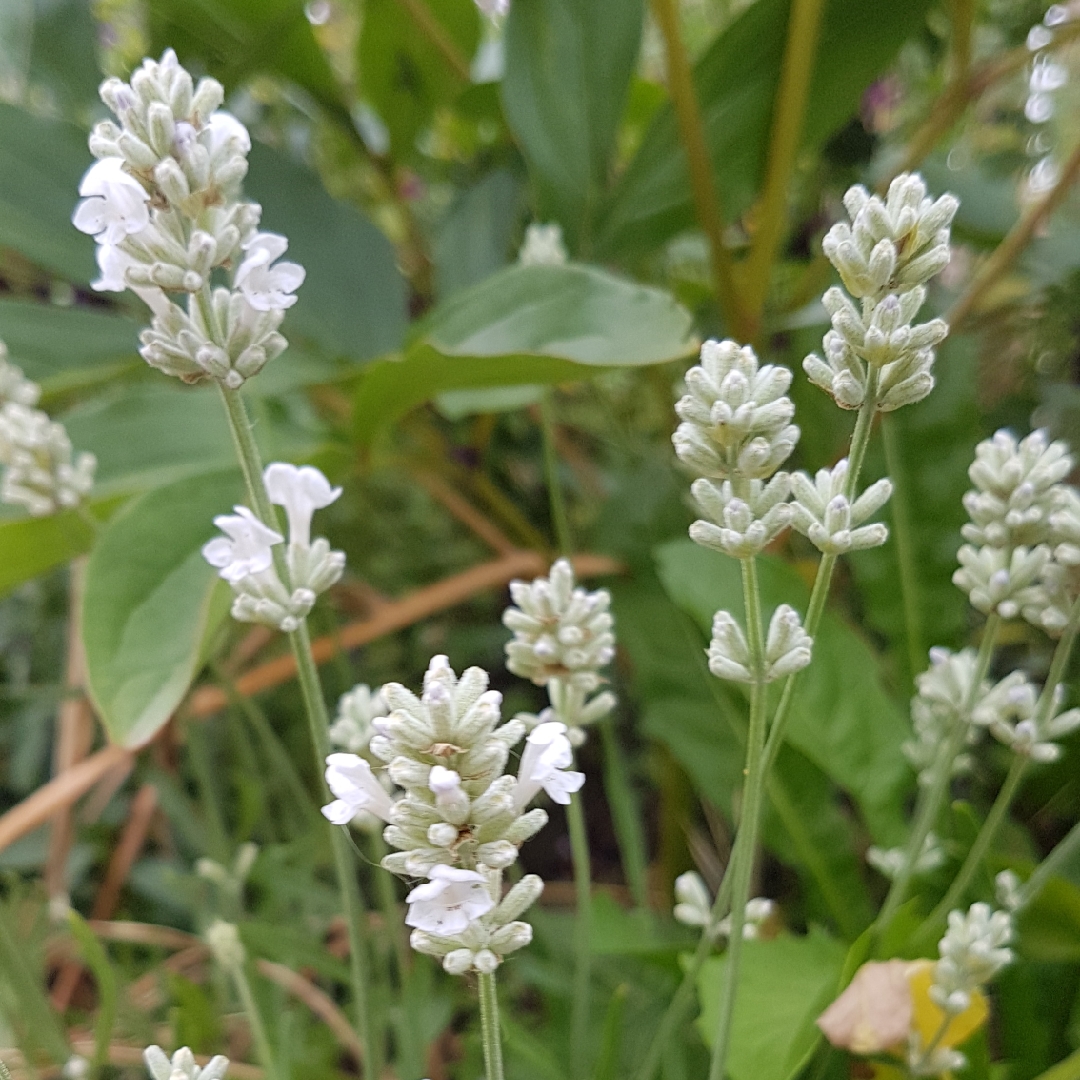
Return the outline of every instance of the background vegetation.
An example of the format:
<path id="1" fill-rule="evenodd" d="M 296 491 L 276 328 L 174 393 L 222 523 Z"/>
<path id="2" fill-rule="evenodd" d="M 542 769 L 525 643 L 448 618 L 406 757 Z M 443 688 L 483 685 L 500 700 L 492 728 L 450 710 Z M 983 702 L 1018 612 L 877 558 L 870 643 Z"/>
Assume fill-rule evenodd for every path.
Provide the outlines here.
<path id="1" fill-rule="evenodd" d="M 283 328 L 292 345 L 248 389 L 266 457 L 314 461 L 346 489 L 324 528 L 349 559 L 347 577 L 314 615 L 329 700 L 359 681 L 417 683 L 432 652 L 490 669 L 512 712 L 541 703 L 502 671 L 504 583 L 543 572 L 556 546 L 546 468 L 566 493 L 572 546 L 614 595 L 618 715 L 582 753 L 594 866 L 591 1075 L 624 1077 L 640 1059 L 695 938 L 669 918 L 674 877 L 695 866 L 714 887 L 728 855 L 741 775 L 745 703 L 708 675 L 702 649 L 714 609 L 739 606 L 735 570 L 685 539 L 691 512 L 670 445 L 676 384 L 700 337 L 733 335 L 796 371 L 800 467 L 831 465 L 847 445 L 845 420 L 798 368 L 829 323 L 816 299 L 831 280 L 818 243 L 849 183 L 880 184 L 905 167 L 961 197 L 954 258 L 929 304 L 953 323 L 930 399 L 897 415 L 872 444 L 870 473 L 894 478 L 890 544 L 849 561 L 772 783 L 757 892 L 778 899 L 789 950 L 755 953 L 730 1065 L 732 1080 L 848 1076 L 848 1059 L 815 1044 L 813 1020 L 835 993 L 847 946 L 868 926 L 886 885 L 864 862 L 868 845 L 900 843 L 915 780 L 901 753 L 910 688 L 931 644 L 965 645 L 971 628 L 966 596 L 950 584 L 974 444 L 1000 426 L 1044 426 L 1080 448 L 1080 242 L 1078 82 L 1054 90 L 1054 116 L 1036 125 L 1025 113 L 1033 52 L 1026 44 L 1046 5 L 1019 0 L 753 0 L 517 0 L 500 26 L 460 0 L 4 0 L 0 23 L 0 335 L 79 447 L 100 460 L 92 513 L 104 521 L 139 495 L 155 509 L 110 541 L 116 603 L 100 606 L 92 636 L 116 645 L 90 673 L 105 715 L 93 717 L 72 622 L 94 530 L 74 513 L 32 522 L 5 511 L 0 523 L 0 1047 L 17 1070 L 66 1062 L 73 1048 L 111 1069 L 133 1068 L 148 1041 L 251 1061 L 249 1032 L 195 935 L 215 916 L 239 921 L 282 1069 L 311 1080 L 357 1070 L 335 1001 L 347 979 L 326 834 L 310 803 L 315 783 L 297 691 L 276 636 L 223 620 L 228 603 L 195 553 L 240 482 L 214 392 L 172 384 L 137 358 L 138 302 L 92 293 L 93 241 L 70 226 L 99 81 L 171 46 L 191 70 L 215 75 L 257 138 L 245 187 L 309 275 Z M 1029 1080 L 1080 1047 L 1080 859 L 1072 860 L 1024 917 L 1016 962 L 996 984 L 994 1021 L 969 1049 L 969 1076 Z M 523 860 L 549 881 L 533 944 L 503 968 L 508 1076 L 544 1080 L 568 1075 L 572 892 L 566 831 L 558 812 Z M 416 955 L 401 996 L 381 1003 L 403 1080 L 479 1075 L 479 1047 L 469 988 Z M 1059 764 L 1032 771 L 986 871 L 1034 866 L 1080 817 L 1076 736 Z M 945 839 L 961 857 L 1008 767 L 1004 748 L 986 745 L 952 808 Z M 789 534 L 762 572 L 767 604 L 805 593 L 813 550 Z M 529 221 L 561 223 L 573 267 L 510 269 Z M 403 946 L 386 875 L 363 874 L 385 966 Z M 127 648 L 156 662 L 157 712 L 119 694 Z M 662 1061 L 666 1079 L 703 1075 L 707 1051 L 692 1020 Z M 1068 9 L 1049 50 L 1071 77 L 1080 62 Z M 48 901 L 68 895 L 91 929 L 56 929 Z M 1047 640 L 1017 624 L 1014 647 L 1049 661 Z M 701 978 L 705 1008 L 719 980 L 718 959 Z M 540 433 L 550 423 L 558 461 L 545 463 Z M 949 879 L 926 886 L 927 911 Z"/>

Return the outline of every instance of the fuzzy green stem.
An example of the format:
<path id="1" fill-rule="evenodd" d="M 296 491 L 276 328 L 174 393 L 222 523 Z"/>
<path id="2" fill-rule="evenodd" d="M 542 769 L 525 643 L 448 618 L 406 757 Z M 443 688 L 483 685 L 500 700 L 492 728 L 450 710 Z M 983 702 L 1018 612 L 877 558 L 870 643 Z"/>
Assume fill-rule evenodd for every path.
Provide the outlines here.
<path id="1" fill-rule="evenodd" d="M 909 511 L 906 472 L 898 439 L 895 418 L 887 414 L 882 417 L 881 426 L 887 473 L 893 484 L 891 502 L 893 537 L 895 542 L 905 629 L 905 639 L 910 679 L 914 678 L 924 667 L 926 651 L 924 640 L 918 564 L 914 546 L 914 532 Z"/>
<path id="2" fill-rule="evenodd" d="M 679 1024 L 683 1021 L 694 1001 L 697 978 L 706 960 L 713 952 L 715 928 L 728 912 L 728 906 L 732 890 L 733 876 L 730 861 L 711 910 L 709 924 L 703 928 L 697 947 L 690 961 L 685 967 L 682 979 L 662 1018 L 634 1080 L 652 1080 L 660 1066 L 664 1050 Z"/>
<path id="3" fill-rule="evenodd" d="M 989 669 L 1001 620 L 997 613 L 992 613 L 985 625 L 971 688 L 951 731 L 933 766 L 930 783 L 921 790 L 914 823 L 901 868 L 893 880 L 884 904 L 875 923 L 875 936 L 879 942 L 905 899 L 914 873 L 915 865 L 938 816 L 948 792 L 954 763 L 967 738 L 970 722 L 970 713 L 979 689 Z"/>
<path id="4" fill-rule="evenodd" d="M 370 951 L 367 935 L 367 914 L 356 876 L 347 826 L 331 828 L 332 851 L 347 923 L 350 949 L 350 970 L 359 1036 L 366 1056 L 366 1075 L 375 1080 L 382 1075 L 383 1051 L 381 1038 L 376 1037 L 371 1015 L 371 999 L 366 966 Z M 319 775 L 323 775 L 326 758 L 330 751 L 328 732 L 329 721 L 312 653 L 306 621 L 302 621 L 298 629 L 289 635 L 316 757 L 316 765 Z M 322 779 L 323 797 L 330 802 L 331 793 Z"/>
<path id="5" fill-rule="evenodd" d="M 544 467 L 549 499 L 550 510 L 557 548 L 562 555 L 567 556 L 572 552 L 570 529 L 565 497 L 559 478 L 559 464 L 556 444 L 553 393 L 548 388 L 542 396 L 540 404 Z"/>
<path id="6" fill-rule="evenodd" d="M 864 402 L 859 410 L 849 449 L 848 460 L 849 464 L 844 494 L 853 502 L 873 427 L 878 401 L 878 375 L 872 368 L 869 372 Z M 819 562 L 803 628 L 812 639 L 816 635 L 826 604 L 837 559 L 836 555 L 823 555 Z M 787 677 L 770 726 L 766 749 L 766 770 L 771 769 L 785 737 L 795 690 L 802 672 L 797 672 Z"/>
<path id="7" fill-rule="evenodd" d="M 755 561 L 752 557 L 741 560 L 748 643 L 755 680 L 752 685 L 743 799 L 739 826 L 731 859 L 732 884 L 731 919 L 727 959 L 720 996 L 719 1014 L 710 1063 L 709 1080 L 724 1080 L 740 969 L 746 906 L 749 898 L 762 806 L 764 800 L 767 759 L 765 754 L 766 718 L 765 648 L 760 593 Z"/>
<path id="8" fill-rule="evenodd" d="M 245 967 L 245 963 L 231 965 L 229 971 L 249 1025 L 256 1053 L 269 1080 L 276 1080 L 278 1073 L 272 1049 L 262 1017 L 254 998 Z"/>
<path id="9" fill-rule="evenodd" d="M 588 1058 L 591 978 L 591 862 L 581 794 L 577 793 L 571 796 L 571 801 L 566 810 L 570 840 L 576 899 L 576 912 L 574 928 L 575 960 L 574 967 L 571 1042 L 572 1077 L 582 1080 L 587 1076 Z"/>
<path id="10" fill-rule="evenodd" d="M 351 978 L 359 1036 L 366 1056 L 366 1075 L 377 1080 L 382 1070 L 382 1039 L 374 1038 L 366 964 L 370 954 L 366 938 L 366 913 L 356 877 L 349 840 L 343 828 L 331 828 L 331 839 L 333 856 L 349 934 Z M 252 508 L 258 518 L 270 527 L 277 528 L 277 518 L 265 487 L 261 459 L 244 401 L 237 391 L 221 386 L 221 392 Z M 288 636 L 297 667 L 297 676 L 305 706 L 314 753 L 317 774 L 322 778 L 329 749 L 329 719 L 312 653 L 306 621 L 301 621 L 299 628 Z M 284 555 L 277 544 L 274 550 L 276 567 L 284 582 L 289 581 Z M 323 779 L 320 786 L 324 797 L 329 802 L 330 793 Z"/>
<path id="11" fill-rule="evenodd" d="M 1030 761 L 1027 757 L 1017 755 L 1011 765 L 1002 787 L 961 868 L 946 894 L 916 933 L 917 939 L 927 935 L 944 922 L 947 914 L 963 900 L 971 881 L 989 850 L 1020 787 Z M 1034 720 L 1037 730 L 1043 730 L 1054 706 L 1056 691 L 1064 678 L 1080 625 L 1080 601 L 1076 601 L 1065 632 L 1056 647 L 1049 672 L 1041 693 Z"/>
<path id="12" fill-rule="evenodd" d="M 501 1037 L 495 973 L 478 975 L 478 985 L 481 1019 L 482 1041 L 486 1076 L 486 1080 L 504 1080 Z"/>

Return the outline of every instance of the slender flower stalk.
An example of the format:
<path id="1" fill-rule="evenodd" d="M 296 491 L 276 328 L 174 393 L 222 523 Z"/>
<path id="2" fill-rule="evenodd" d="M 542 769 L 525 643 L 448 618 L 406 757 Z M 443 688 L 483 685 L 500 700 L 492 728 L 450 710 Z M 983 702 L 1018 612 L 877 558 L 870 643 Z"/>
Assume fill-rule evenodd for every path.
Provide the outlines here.
<path id="1" fill-rule="evenodd" d="M 493 972 L 488 974 L 479 974 L 478 979 L 482 1036 L 486 1080 L 504 1080 L 504 1075 L 496 980 L 496 976 Z"/>
<path id="2" fill-rule="evenodd" d="M 724 1080 L 735 1000 L 737 992 L 747 906 L 757 846 L 767 767 L 765 754 L 766 722 L 765 640 L 763 635 L 760 592 L 754 557 L 742 559 L 743 592 L 753 677 L 751 688 L 750 715 L 742 812 L 731 861 L 733 879 L 728 954 L 721 991 L 719 1013 L 710 1064 L 709 1080 Z"/>
<path id="3" fill-rule="evenodd" d="M 963 899 L 967 889 L 990 848 L 1032 761 L 1031 755 L 1016 753 L 1004 782 L 965 860 L 946 894 L 916 933 L 915 938 L 919 940 L 936 929 L 954 907 Z M 1080 600 L 1074 606 L 1068 627 L 1056 646 L 1050 670 L 1040 696 L 1034 723 L 1037 731 L 1043 729 L 1053 710 L 1058 688 L 1062 684 L 1080 627 Z"/>
<path id="4" fill-rule="evenodd" d="M 914 822 L 905 853 L 904 862 L 892 882 L 884 904 L 875 923 L 875 931 L 878 941 L 884 935 L 905 899 L 920 855 L 942 809 L 953 774 L 954 764 L 968 738 L 971 714 L 990 666 L 1002 618 L 995 613 L 987 619 L 968 693 L 931 770 L 929 781 L 920 791 Z"/>

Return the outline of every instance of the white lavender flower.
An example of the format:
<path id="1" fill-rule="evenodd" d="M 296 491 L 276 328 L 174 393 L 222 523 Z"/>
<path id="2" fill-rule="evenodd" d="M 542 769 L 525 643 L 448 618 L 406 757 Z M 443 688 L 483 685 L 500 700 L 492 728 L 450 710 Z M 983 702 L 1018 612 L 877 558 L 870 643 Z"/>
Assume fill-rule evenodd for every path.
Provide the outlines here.
<path id="1" fill-rule="evenodd" d="M 1059 759 L 1063 752 L 1061 746 L 1053 740 L 1064 738 L 1080 727 L 1080 709 L 1074 708 L 1060 712 L 1065 691 L 1063 686 L 1058 685 L 1047 708 L 1041 709 L 1033 694 L 1026 695 L 1011 709 L 1001 711 L 988 725 L 992 734 L 1015 753 L 1037 763 L 1051 763 Z"/>
<path id="2" fill-rule="evenodd" d="M 703 928 L 709 925 L 711 921 L 712 898 L 701 876 L 696 871 L 687 871 L 677 877 L 674 884 L 675 904 L 673 911 L 674 918 L 684 925 Z"/>
<path id="3" fill-rule="evenodd" d="M 0 406 L 0 463 L 4 468 L 0 489 L 0 502 L 23 507 L 34 517 L 45 516 L 78 506 L 92 490 L 96 461 L 95 455 L 85 452 L 74 455 L 69 437 L 63 425 L 50 419 L 44 412 L 12 400 Z M 22 397 L 28 396 L 25 387 L 17 388 Z"/>
<path id="4" fill-rule="evenodd" d="M 940 958 L 934 966 L 933 983 L 929 992 L 931 1000 L 945 1012 L 956 1015 L 963 1012 L 970 1006 L 973 994 L 992 979 L 1001 969 L 1012 961 L 1012 952 L 1007 946 L 1012 936 L 1012 919 L 1008 912 L 994 910 L 986 903 L 974 903 L 967 912 L 951 911 L 948 917 L 948 930 L 939 943 Z"/>
<path id="5" fill-rule="evenodd" d="M 1069 622 L 1072 611 L 1080 595 L 1080 496 L 1074 487 L 1061 485 L 1060 505 L 1050 514 L 1048 543 L 1052 546 L 1052 556 L 1042 569 L 1037 590 L 1027 600 L 1023 607 L 1023 617 L 1055 638 L 1061 636 Z"/>
<path id="6" fill-rule="evenodd" d="M 159 1046 L 153 1045 L 145 1049 L 144 1056 L 145 1063 L 152 1080 L 223 1080 L 230 1063 L 228 1058 L 220 1055 L 215 1056 L 203 1067 L 198 1066 L 189 1047 L 182 1047 L 174 1053 L 171 1060 Z"/>
<path id="7" fill-rule="evenodd" d="M 305 278 L 299 264 L 278 261 L 288 247 L 285 237 L 258 231 L 261 208 L 238 197 L 252 141 L 238 119 L 219 110 L 224 90 L 214 79 L 202 79 L 197 87 L 170 49 L 158 61 L 146 60 L 127 84 L 113 77 L 101 85 L 100 96 L 119 120 L 98 123 L 90 137 L 90 149 L 100 160 L 84 175 L 73 223 L 97 239 L 100 276 L 93 288 L 112 292 L 131 288 L 151 306 L 154 321 L 141 335 L 141 354 L 153 367 L 191 383 L 209 377 L 234 390 L 285 349 L 286 341 L 277 331 L 286 309 L 296 302 L 295 292 Z M 231 271 L 232 288 L 210 288 L 214 272 Z M 189 293 L 183 306 L 167 298 L 166 293 Z"/>
<path id="8" fill-rule="evenodd" d="M 1015 914 L 1024 906 L 1026 898 L 1024 892 L 1024 887 L 1019 877 L 1012 870 L 1005 870 L 998 873 L 995 878 L 995 895 L 999 906 L 1011 914 Z"/>
<path id="9" fill-rule="evenodd" d="M 514 795 L 515 808 L 522 811 L 542 789 L 554 802 L 564 805 L 569 804 L 571 795 L 581 789 L 585 780 L 584 773 L 573 771 L 570 767 L 573 763 L 573 751 L 567 735 L 567 725 L 554 721 L 540 724 L 529 733 L 521 760 Z"/>
<path id="10" fill-rule="evenodd" d="M 374 691 L 366 684 L 358 684 L 340 698 L 335 719 L 328 730 L 331 743 L 352 754 L 361 754 L 366 751 L 374 731 L 373 722 L 375 718 L 383 716 L 389 711 L 380 689 Z"/>
<path id="11" fill-rule="evenodd" d="M 678 457 L 701 476 L 719 480 L 743 481 L 769 478 L 790 455 L 799 438 L 799 429 L 791 423 L 795 407 L 786 394 L 793 376 L 787 368 L 771 365 L 760 366 L 751 346 L 741 347 L 731 340 L 720 342 L 709 340 L 701 346 L 700 365 L 690 368 L 685 377 L 688 392 L 675 406 L 681 421 L 672 438 Z"/>
<path id="12" fill-rule="evenodd" d="M 568 253 L 565 245 L 561 226 L 557 223 L 546 224 L 532 223 L 527 227 L 524 239 L 517 258 L 521 265 L 564 265 L 568 260 Z"/>
<path id="13" fill-rule="evenodd" d="M 698 544 L 718 550 L 734 558 L 743 558 L 760 553 L 791 523 L 793 510 L 787 499 L 790 489 L 790 476 L 784 472 L 777 472 L 767 483 L 756 478 L 744 486 L 744 497 L 738 497 L 730 480 L 719 482 L 703 478 L 694 481 L 690 489 L 700 510 L 709 520 L 697 520 L 690 526 L 689 535 Z"/>
<path id="14" fill-rule="evenodd" d="M 964 495 L 964 505 L 971 520 L 961 528 L 964 538 L 972 544 L 1002 548 L 1023 546 L 1030 547 L 1049 542 L 1052 535 L 1051 518 L 1064 504 L 1067 490 L 1062 483 L 1072 470 L 1073 461 L 1064 441 L 1050 442 L 1046 431 L 1038 430 L 1019 441 L 1007 430 L 999 430 L 993 437 L 977 444 L 975 460 L 969 469 L 969 476 L 975 488 Z"/>
<path id="15" fill-rule="evenodd" d="M 242 968 L 246 960 L 246 951 L 240 938 L 237 926 L 217 918 L 209 927 L 205 933 L 204 938 L 216 962 L 227 971 L 235 971 Z"/>
<path id="16" fill-rule="evenodd" d="M 373 773 L 370 763 L 356 754 L 348 753 L 334 753 L 327 756 L 325 778 L 328 786 L 335 797 L 334 801 L 322 807 L 322 814 L 333 824 L 342 825 L 350 823 L 362 812 L 373 815 L 385 822 L 392 821 L 394 802 L 384 787 Z"/>
<path id="17" fill-rule="evenodd" d="M 892 483 L 886 478 L 873 483 L 853 503 L 845 493 L 848 475 L 848 459 L 844 458 L 831 469 L 820 469 L 813 480 L 806 473 L 798 472 L 791 475 L 793 526 L 810 540 L 823 554 L 835 555 L 882 545 L 888 539 L 888 529 L 881 523 L 863 524 L 887 502 L 892 492 Z"/>
<path id="18" fill-rule="evenodd" d="M 11 402 L 29 408 L 35 406 L 40 398 L 41 390 L 37 384 L 27 378 L 19 367 L 8 360 L 7 346 L 0 340 L 0 409 Z"/>
<path id="19" fill-rule="evenodd" d="M 966 649 L 956 654 L 939 646 L 930 650 L 931 668 L 916 677 L 917 696 L 912 699 L 911 708 L 914 738 L 903 744 L 903 752 L 917 772 L 920 784 L 929 784 L 946 745 L 958 730 L 962 732 L 962 747 L 972 745 L 979 739 L 980 727 L 972 722 L 971 716 L 990 689 L 990 683 L 984 679 L 976 687 L 977 657 L 974 650 Z M 949 764 L 950 776 L 962 774 L 970 768 L 971 757 L 962 749 Z"/>
<path id="20" fill-rule="evenodd" d="M 323 474 L 309 466 L 301 468 L 282 463 L 273 463 L 264 470 L 264 478 L 271 501 L 286 507 L 291 530 L 285 560 L 289 584 L 283 582 L 274 564 L 273 547 L 285 541 L 283 536 L 259 521 L 247 507 L 234 506 L 235 514 L 216 517 L 213 523 L 227 535 L 210 540 L 202 549 L 204 557 L 234 589 L 235 597 L 231 613 L 236 620 L 271 625 L 285 632 L 294 632 L 314 606 L 317 597 L 340 579 L 345 566 L 345 554 L 332 550 L 325 538 L 310 539 L 311 518 L 315 509 L 331 504 L 340 494 L 341 488 L 331 488 Z"/>
<path id="21" fill-rule="evenodd" d="M 1043 543 L 1034 547 L 997 548 L 986 545 L 978 548 L 966 543 L 956 554 L 961 567 L 953 573 L 952 581 L 968 594 L 971 605 L 985 614 L 995 612 L 1004 619 L 1016 618 L 1023 609 L 1038 605 L 1043 595 L 1038 584 L 1051 557 L 1051 549 Z"/>
<path id="22" fill-rule="evenodd" d="M 886 878 L 894 879 L 904 871 L 907 861 L 907 851 L 903 848 L 884 849 L 877 846 L 871 846 L 867 852 L 867 862 Z M 915 861 L 912 871 L 913 875 L 918 876 L 930 873 L 945 864 L 946 858 L 945 850 L 937 836 L 932 831 L 927 834 L 920 852 Z"/>
<path id="23" fill-rule="evenodd" d="M 480 875 L 488 890 L 489 899 L 481 902 L 478 883 L 473 883 L 477 892 L 470 901 L 474 908 L 485 907 L 485 912 L 470 918 L 461 930 L 452 933 L 445 929 L 441 932 L 429 930 L 426 925 L 413 930 L 410 939 L 411 946 L 417 951 L 440 958 L 444 968 L 452 974 L 480 973 L 489 974 L 510 954 L 529 944 L 532 939 L 532 927 L 518 918 L 536 901 L 543 890 L 543 881 L 535 875 L 527 875 L 511 888 L 499 903 L 495 903 L 492 890 L 499 888 L 496 873 L 488 871 Z"/>
<path id="24" fill-rule="evenodd" d="M 493 909 L 495 904 L 490 894 L 485 877 L 478 872 L 444 865 L 436 865 L 429 872 L 429 881 L 416 887 L 408 894 L 406 901 L 409 905 L 405 920 L 405 924 L 433 935 L 446 937 L 462 933 L 472 922 Z"/>
<path id="25" fill-rule="evenodd" d="M 501 694 L 488 689 L 488 675 L 479 668 L 470 668 L 458 679 L 442 655 L 432 659 L 419 698 L 399 684 L 389 683 L 381 691 L 392 712 L 376 720 L 369 750 L 379 761 L 387 764 L 389 777 L 406 791 L 395 803 L 384 836 L 395 851 L 383 860 L 384 868 L 419 877 L 437 865 L 459 866 L 466 869 L 502 869 L 516 860 L 519 846 L 545 824 L 548 816 L 541 808 L 528 811 L 514 799 L 519 781 L 505 771 L 510 749 L 524 736 L 525 725 L 517 718 L 500 726 Z"/>
<path id="26" fill-rule="evenodd" d="M 775 902 L 770 899 L 761 897 L 756 897 L 748 900 L 744 910 L 744 918 L 742 934 L 744 940 L 754 940 L 759 937 L 763 926 L 772 918 L 776 910 Z M 716 935 L 722 937 L 730 938 L 731 932 L 731 917 L 729 914 L 717 924 Z"/>
<path id="27" fill-rule="evenodd" d="M 925 284 L 949 263 L 949 226 L 959 204 L 950 194 L 931 202 L 921 177 L 904 173 L 893 181 L 884 201 L 857 185 L 848 190 L 844 199 L 852 224 L 836 223 L 823 240 L 823 251 L 839 272 L 849 297 L 841 288 L 830 288 L 822 298 L 833 325 L 823 340 L 824 358 L 811 353 L 802 364 L 811 381 L 832 395 L 841 408 L 855 409 L 864 403 L 871 375 L 874 381 L 877 410 L 888 412 L 923 399 L 933 388 L 934 347 L 947 335 L 948 327 L 940 318 L 919 325 L 913 322 L 926 297 Z"/>
<path id="28" fill-rule="evenodd" d="M 709 668 L 716 677 L 732 681 L 752 683 L 760 676 L 763 682 L 768 683 L 791 674 L 807 666 L 811 661 L 812 640 L 803 628 L 798 613 L 789 605 L 780 605 L 772 615 L 766 637 L 762 669 L 756 673 L 751 651 L 742 628 L 729 612 L 721 610 L 714 617 L 712 637 L 708 651 Z"/>
<path id="29" fill-rule="evenodd" d="M 601 684 L 599 669 L 607 665 L 614 655 L 613 620 L 609 612 L 610 594 L 604 589 L 589 592 L 576 586 L 570 562 L 561 558 L 552 567 L 548 576 L 535 579 L 531 584 L 519 581 L 510 582 L 510 590 L 515 606 L 507 607 L 502 620 L 515 636 L 506 646 L 507 669 L 539 686 L 545 686 L 554 678 L 579 684 L 589 692 Z"/>

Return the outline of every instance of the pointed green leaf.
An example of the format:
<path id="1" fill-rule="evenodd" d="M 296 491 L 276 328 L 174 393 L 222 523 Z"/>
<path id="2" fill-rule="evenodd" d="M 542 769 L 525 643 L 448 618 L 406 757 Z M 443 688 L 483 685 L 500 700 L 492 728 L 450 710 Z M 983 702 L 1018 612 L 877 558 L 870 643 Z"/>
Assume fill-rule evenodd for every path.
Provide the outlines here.
<path id="1" fill-rule="evenodd" d="M 786 1080 L 795 1074 L 818 1039 L 815 1021 L 834 995 L 845 957 L 844 947 L 814 927 L 806 937 L 798 938 L 785 934 L 771 941 L 746 941 L 738 976 L 738 990 L 732 1023 L 728 1067 L 732 1080 Z M 703 1011 L 697 1025 L 704 1041 L 711 1047 L 718 1024 L 720 993 L 728 958 L 723 956 L 707 960 L 698 977 L 698 988 Z"/>
<path id="2" fill-rule="evenodd" d="M 73 125 L 36 116 L 15 106 L 0 104 L 0 222 L 0 246 L 13 248 L 33 262 L 70 282 L 85 283 L 97 276 L 93 239 L 75 229 L 70 219 L 78 198 L 77 189 L 83 173 L 94 161 L 87 147 L 85 132 Z"/>
<path id="3" fill-rule="evenodd" d="M 368 443 L 379 429 L 444 390 L 474 387 L 570 382 L 590 377 L 599 368 L 662 363 L 692 354 L 697 348 L 690 315 L 666 292 L 634 284 L 590 266 L 511 266 L 440 304 L 418 327 L 404 357 L 375 363 L 364 372 L 354 402 L 355 429 L 358 439 Z"/>
<path id="4" fill-rule="evenodd" d="M 507 119 L 520 144 L 537 189 L 540 220 L 558 220 L 576 252 L 587 238 L 590 220 L 607 185 L 615 138 L 639 51 L 644 11 L 643 0 L 515 0 L 510 10 L 505 33 L 506 67 L 501 89 Z"/>
<path id="5" fill-rule="evenodd" d="M 131 748 L 146 744 L 168 720 L 196 675 L 203 639 L 227 609 L 228 590 L 218 593 L 218 577 L 202 556 L 200 547 L 214 535 L 213 516 L 227 511 L 242 494 L 240 474 L 235 469 L 188 478 L 153 491 L 133 502 L 105 528 L 88 562 L 82 633 L 86 652 L 89 690 L 111 741 Z"/>

